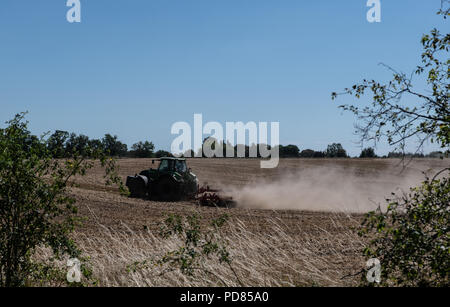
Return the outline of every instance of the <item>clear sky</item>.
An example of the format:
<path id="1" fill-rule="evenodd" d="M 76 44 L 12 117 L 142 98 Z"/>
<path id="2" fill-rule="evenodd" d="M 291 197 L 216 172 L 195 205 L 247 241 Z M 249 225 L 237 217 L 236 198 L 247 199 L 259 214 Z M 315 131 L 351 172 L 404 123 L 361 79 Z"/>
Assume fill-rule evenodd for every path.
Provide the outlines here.
<path id="1" fill-rule="evenodd" d="M 435 14 L 440 6 L 440 0 L 381 0 L 381 23 L 369 23 L 366 19 L 366 0 L 321 0 L 81 0 L 81 23 L 67 23 L 66 16 L 66 0 L 1 0 L 0 5 L 0 122 L 4 122 L 19 112 L 28 110 L 32 132 L 38 134 L 56 129 L 85 134 L 97 139 L 107 133 L 116 134 L 129 145 L 140 140 L 152 140 L 158 149 L 169 149 L 174 136 L 170 132 L 171 125 L 178 120 L 193 123 L 193 113 L 202 113 L 204 121 L 280 121 L 280 144 L 297 144 L 302 149 L 324 150 L 329 143 L 340 142 L 353 156 L 360 151 L 354 131 L 354 117 L 339 110 L 336 105 L 354 101 L 349 97 L 340 97 L 336 103 L 331 101 L 330 94 L 365 78 L 387 80 L 390 74 L 378 63 L 383 62 L 409 74 L 419 62 L 421 50 L 420 37 L 436 26 L 446 32 L 443 19 Z M 385 154 L 388 148 L 382 143 L 376 151 Z"/>

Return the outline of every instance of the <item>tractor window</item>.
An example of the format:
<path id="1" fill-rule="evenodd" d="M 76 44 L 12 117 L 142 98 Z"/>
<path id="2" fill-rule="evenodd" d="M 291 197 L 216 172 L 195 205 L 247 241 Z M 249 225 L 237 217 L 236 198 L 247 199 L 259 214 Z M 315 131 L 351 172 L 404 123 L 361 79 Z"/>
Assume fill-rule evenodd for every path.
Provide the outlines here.
<path id="1" fill-rule="evenodd" d="M 181 173 L 185 173 L 187 170 L 186 162 L 184 161 L 176 161 L 176 163 L 175 167 L 177 172 Z"/>
<path id="2" fill-rule="evenodd" d="M 160 170 L 158 171 L 165 171 L 169 170 L 169 161 L 167 160 L 162 160 L 160 164 L 158 169 Z"/>

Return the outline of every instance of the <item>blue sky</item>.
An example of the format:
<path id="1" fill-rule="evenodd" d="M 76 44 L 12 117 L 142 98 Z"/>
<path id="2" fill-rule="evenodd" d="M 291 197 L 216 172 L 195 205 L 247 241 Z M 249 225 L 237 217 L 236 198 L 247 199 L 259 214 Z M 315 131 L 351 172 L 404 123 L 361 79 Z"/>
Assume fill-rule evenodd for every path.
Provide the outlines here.
<path id="1" fill-rule="evenodd" d="M 353 155 L 359 153 L 358 137 L 354 135 L 354 117 L 339 110 L 336 105 L 354 101 L 349 97 L 340 97 L 336 103 L 330 100 L 331 92 L 341 90 L 364 78 L 388 80 L 390 74 L 378 63 L 383 62 L 409 74 L 418 63 L 421 51 L 420 37 L 434 27 L 446 30 L 443 20 L 435 14 L 440 5 L 440 0 L 382 0 L 382 23 L 368 23 L 366 19 L 366 0 L 333 1 L 260 0 L 81 0 L 82 23 L 67 23 L 65 0 L 30 1 L 18 0 L 1 0 L 0 7 L 0 122 L 4 122 L 19 112 L 28 110 L 31 130 L 37 134 L 58 129 L 82 133 L 94 138 L 102 137 L 106 133 L 116 134 L 129 145 L 140 140 L 152 140 L 158 148 L 169 149 L 174 136 L 170 134 L 171 125 L 178 120 L 193 123 L 193 113 L 202 113 L 204 121 L 280 121 L 280 143 L 297 145 L 302 149 L 309 148 L 323 150 L 328 143 L 339 142 Z M 387 153 L 388 147 L 381 143 L 376 152 Z"/>

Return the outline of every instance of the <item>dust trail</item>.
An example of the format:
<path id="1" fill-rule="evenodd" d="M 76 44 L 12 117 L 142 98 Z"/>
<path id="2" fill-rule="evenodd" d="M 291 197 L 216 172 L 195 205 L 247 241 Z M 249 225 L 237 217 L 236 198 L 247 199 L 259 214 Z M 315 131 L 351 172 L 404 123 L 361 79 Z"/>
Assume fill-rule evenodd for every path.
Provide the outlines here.
<path id="1" fill-rule="evenodd" d="M 392 191 L 399 195 L 409 191 L 410 187 L 419 185 L 424 179 L 424 175 L 419 168 L 409 168 L 401 172 L 394 166 L 385 170 L 364 170 L 356 168 L 332 167 L 316 167 L 304 169 L 294 173 L 270 180 L 259 181 L 241 188 L 234 188 L 230 190 L 237 202 L 239 207 L 270 209 L 288 209 L 318 211 L 349 212 L 365 212 L 375 209 L 379 205 L 385 209 L 385 199 L 391 197 Z"/>

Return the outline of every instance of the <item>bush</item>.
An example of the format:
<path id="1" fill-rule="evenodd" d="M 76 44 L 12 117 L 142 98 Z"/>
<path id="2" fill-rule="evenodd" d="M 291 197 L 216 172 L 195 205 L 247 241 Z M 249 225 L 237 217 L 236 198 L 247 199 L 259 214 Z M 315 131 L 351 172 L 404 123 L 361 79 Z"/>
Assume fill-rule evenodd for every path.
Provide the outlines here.
<path id="1" fill-rule="evenodd" d="M 326 150 L 325 155 L 328 158 L 346 158 L 347 156 L 346 150 L 344 149 L 340 143 L 334 143 L 330 145 L 329 144 Z"/>
<path id="2" fill-rule="evenodd" d="M 426 180 L 419 188 L 412 188 L 410 194 L 390 201 L 386 213 L 379 210 L 369 213 L 366 217 L 360 231 L 360 236 L 368 236 L 372 238 L 370 244 L 364 251 L 366 256 L 379 259 L 382 266 L 381 285 L 408 286 L 449 286 L 450 258 L 449 230 L 450 212 L 450 178 L 445 178 L 438 180 Z"/>
<path id="3" fill-rule="evenodd" d="M 360 155 L 360 158 L 375 158 L 377 157 L 373 148 L 370 147 L 368 148 L 363 149 Z"/>
<path id="4" fill-rule="evenodd" d="M 228 286 L 215 272 L 211 271 L 204 265 L 207 259 L 216 258 L 219 263 L 228 267 L 235 277 L 237 282 L 242 286 L 244 286 L 232 265 L 232 259 L 229 252 L 227 243 L 221 238 L 220 231 L 223 226 L 228 222 L 228 215 L 222 215 L 216 219 L 212 219 L 208 228 L 196 213 L 185 217 L 175 214 L 170 214 L 160 226 L 160 231 L 159 235 L 164 239 L 175 237 L 180 239 L 181 245 L 169 252 L 159 259 L 148 259 L 140 262 L 136 262 L 129 266 L 127 270 L 135 272 L 153 266 L 167 266 L 166 272 L 170 272 L 174 270 L 178 270 L 183 274 L 187 276 L 194 276 L 196 272 L 202 272 L 207 274 L 222 281 L 223 285 Z"/>
<path id="5" fill-rule="evenodd" d="M 149 158 L 153 157 L 154 145 L 152 142 L 147 141 L 143 142 L 141 141 L 132 145 L 132 151 L 129 152 L 129 155 L 133 157 L 142 158 Z"/>
<path id="6" fill-rule="evenodd" d="M 314 150 L 308 149 L 304 149 L 306 150 L 302 150 L 299 155 L 302 158 L 310 158 L 314 157 Z"/>
<path id="7" fill-rule="evenodd" d="M 279 156 L 288 158 L 299 157 L 299 148 L 295 145 L 290 145 L 284 146 L 280 145 L 279 148 Z"/>
<path id="8" fill-rule="evenodd" d="M 156 159 L 157 158 L 166 157 L 171 157 L 173 156 L 170 152 L 162 150 L 158 150 L 155 154 Z"/>
<path id="9" fill-rule="evenodd" d="M 63 161 L 53 159 L 53 153 L 58 151 L 54 137 L 51 141 L 53 148 L 49 150 L 48 141 L 31 135 L 24 120 L 24 113 L 15 116 L 13 120 L 7 122 L 8 126 L 4 129 L 0 129 L 0 286 L 24 286 L 33 282 L 33 276 L 49 276 L 47 272 L 54 271 L 47 265 L 33 261 L 32 257 L 38 247 L 48 247 L 52 249 L 56 260 L 65 255 L 78 258 L 81 254 L 71 239 L 70 234 L 79 220 L 76 215 L 77 211 L 74 198 L 68 194 L 69 180 L 76 175 L 84 175 L 88 169 L 94 165 L 93 160 L 88 160 L 86 156 L 92 157 L 99 160 L 106 170 L 107 183 L 118 183 L 124 189 L 115 170 L 115 162 L 100 152 L 95 152 L 84 146 L 82 155 L 74 149 L 72 158 Z"/>
<path id="10" fill-rule="evenodd" d="M 102 140 L 102 144 L 105 152 L 109 155 L 114 157 L 118 157 L 125 156 L 127 153 L 127 145 L 119 141 L 117 136 L 113 136 L 109 134 L 105 134 L 104 138 Z"/>

